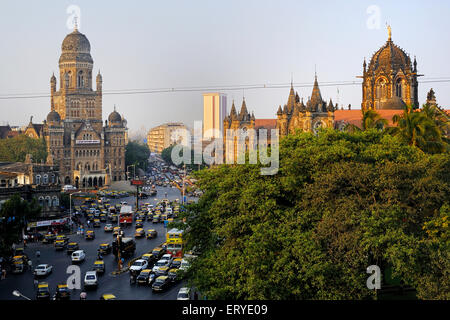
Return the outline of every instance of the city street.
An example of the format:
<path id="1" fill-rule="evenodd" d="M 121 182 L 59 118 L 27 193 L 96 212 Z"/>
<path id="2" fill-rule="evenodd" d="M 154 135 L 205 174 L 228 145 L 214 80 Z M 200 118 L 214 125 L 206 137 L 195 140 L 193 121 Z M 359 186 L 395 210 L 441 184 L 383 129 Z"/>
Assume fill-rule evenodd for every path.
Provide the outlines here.
<path id="1" fill-rule="evenodd" d="M 130 276 L 127 271 L 117 276 L 110 274 L 117 269 L 117 262 L 112 253 L 104 256 L 106 272 L 99 276 L 99 283 L 97 289 L 87 291 L 87 300 L 98 300 L 104 293 L 112 293 L 120 300 L 156 300 L 161 299 L 172 300 L 176 299 L 178 291 L 184 284 L 178 283 L 161 293 L 153 293 L 150 286 L 139 286 L 135 284 L 130 284 Z M 66 274 L 67 267 L 72 264 L 70 257 L 65 250 L 57 252 L 52 244 L 44 244 L 40 242 L 28 244 L 25 253 L 33 260 L 33 268 L 40 263 L 46 263 L 53 266 L 53 272 L 48 276 L 38 280 L 48 282 L 52 297 L 57 285 L 66 283 L 67 279 L 71 274 Z M 71 299 L 79 299 L 80 292 L 83 291 L 83 281 L 86 271 L 92 270 L 92 266 L 97 257 L 97 250 L 101 243 L 112 243 L 113 237 L 111 232 L 107 233 L 102 229 L 106 223 L 102 222 L 100 228 L 88 228 L 95 231 L 95 240 L 85 240 L 83 236 L 75 233 L 69 236 L 70 241 L 78 242 L 80 248 L 86 252 L 86 260 L 79 265 L 81 269 L 81 290 L 72 290 Z M 34 286 L 32 271 L 28 270 L 23 274 L 8 274 L 6 279 L 0 282 L 0 300 L 11 300 L 24 299 L 11 294 L 15 290 L 34 300 L 37 290 Z M 154 224 L 150 221 L 144 221 L 144 231 L 151 228 L 157 230 L 158 236 L 154 239 L 136 238 L 136 249 L 134 257 L 140 256 L 165 242 L 165 229 L 163 223 Z M 176 188 L 170 187 L 157 187 L 157 196 L 144 199 L 139 199 L 139 203 L 150 203 L 154 205 L 166 195 L 169 200 L 181 199 L 180 191 Z M 110 199 L 111 205 L 125 201 L 135 207 L 136 198 L 131 196 L 126 198 Z M 124 229 L 125 237 L 134 237 L 135 225 L 133 220 L 133 225 Z M 38 249 L 41 253 L 40 262 L 38 262 L 35 254 Z M 125 261 L 125 265 L 131 258 Z M 79 204 L 77 199 L 75 205 Z"/>

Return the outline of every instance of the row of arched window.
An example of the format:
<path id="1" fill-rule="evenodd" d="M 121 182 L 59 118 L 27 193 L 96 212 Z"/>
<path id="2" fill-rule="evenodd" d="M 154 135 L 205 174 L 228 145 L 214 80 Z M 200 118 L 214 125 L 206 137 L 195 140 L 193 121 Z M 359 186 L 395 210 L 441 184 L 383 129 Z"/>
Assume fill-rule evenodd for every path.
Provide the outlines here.
<path id="1" fill-rule="evenodd" d="M 100 150 L 75 150 L 75 157 L 99 157 L 100 155 Z M 87 139 L 83 138 L 83 140 L 93 140 L 91 139 Z"/>
<path id="2" fill-rule="evenodd" d="M 85 171 L 89 171 L 93 170 L 94 171 L 98 171 L 99 169 L 98 163 L 93 161 L 92 166 L 90 162 L 87 162 L 83 164 L 82 162 L 78 162 L 76 166 L 76 170 L 79 170 L 84 169 Z"/>
<path id="3" fill-rule="evenodd" d="M 387 93 L 388 92 L 387 87 L 387 83 L 385 79 L 379 79 L 377 83 L 375 90 L 375 98 L 378 99 L 388 98 Z M 395 83 L 394 92 L 395 95 L 405 100 L 406 86 L 404 79 L 400 78 L 398 78 Z"/>
<path id="4" fill-rule="evenodd" d="M 50 176 L 47 174 L 42 175 L 38 174 L 35 176 L 35 184 L 38 185 L 44 184 L 45 185 L 50 183 L 55 184 L 53 183 L 57 183 L 57 178 L 55 174 L 51 174 Z"/>
<path id="5" fill-rule="evenodd" d="M 40 206 L 45 207 L 58 207 L 59 205 L 59 200 L 57 196 L 53 196 L 53 197 L 48 196 L 44 197 L 45 196 L 40 196 L 38 199 Z"/>

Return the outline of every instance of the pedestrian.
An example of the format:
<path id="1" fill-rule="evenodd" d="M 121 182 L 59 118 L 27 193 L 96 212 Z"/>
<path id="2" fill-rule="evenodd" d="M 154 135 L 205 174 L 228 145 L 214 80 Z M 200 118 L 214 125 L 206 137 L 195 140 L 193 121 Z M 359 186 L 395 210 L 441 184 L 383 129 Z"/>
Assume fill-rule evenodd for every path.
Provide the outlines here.
<path id="1" fill-rule="evenodd" d="M 6 271 L 3 267 L 2 272 L 1 279 L 4 280 L 6 279 Z"/>
<path id="2" fill-rule="evenodd" d="M 30 258 L 28 261 L 28 265 L 31 272 L 33 272 L 33 268 L 32 261 Z"/>
<path id="3" fill-rule="evenodd" d="M 86 300 L 87 294 L 87 293 L 83 291 L 83 292 L 80 293 L 80 300 Z"/>
<path id="4" fill-rule="evenodd" d="M 38 282 L 37 278 L 34 278 L 33 283 L 34 283 L 34 287 L 37 288 L 38 284 Z"/>
<path id="5" fill-rule="evenodd" d="M 35 254 L 37 259 L 38 264 L 40 261 L 40 252 L 38 249 Z"/>

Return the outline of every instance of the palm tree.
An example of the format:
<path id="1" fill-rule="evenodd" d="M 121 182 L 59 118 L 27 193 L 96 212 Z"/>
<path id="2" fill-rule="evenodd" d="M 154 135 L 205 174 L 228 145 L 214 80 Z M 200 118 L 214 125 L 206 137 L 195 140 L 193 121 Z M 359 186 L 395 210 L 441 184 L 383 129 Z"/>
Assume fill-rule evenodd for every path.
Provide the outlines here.
<path id="1" fill-rule="evenodd" d="M 433 120 L 429 118 L 424 111 L 414 112 L 412 106 L 406 106 L 402 115 L 394 115 L 392 122 L 398 126 L 390 132 L 396 135 L 400 136 L 407 144 L 418 147 L 424 152 L 435 153 L 444 151 L 445 147 L 444 143 L 442 140 L 442 135 L 441 131 Z"/>
<path id="2" fill-rule="evenodd" d="M 352 131 L 366 131 L 366 130 L 374 128 L 375 129 L 382 130 L 387 126 L 388 122 L 386 119 L 380 117 L 382 116 L 374 110 L 370 109 L 365 110 L 361 108 L 362 116 L 361 128 L 355 125 L 351 124 L 347 125 L 345 129 Z"/>

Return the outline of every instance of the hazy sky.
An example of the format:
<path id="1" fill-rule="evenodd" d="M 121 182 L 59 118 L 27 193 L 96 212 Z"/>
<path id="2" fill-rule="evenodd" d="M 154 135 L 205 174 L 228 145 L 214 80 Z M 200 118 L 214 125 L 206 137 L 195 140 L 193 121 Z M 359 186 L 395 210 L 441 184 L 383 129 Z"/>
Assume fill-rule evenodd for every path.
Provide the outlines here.
<path id="1" fill-rule="evenodd" d="M 450 77 L 449 1 L 287 1 L 240 0 L 76 1 L 21 1 L 17 0 L 0 2 L 0 26 L 2 37 L 0 55 L 0 98 L 13 94 L 33 93 L 49 94 L 51 73 L 58 74 L 58 61 L 64 36 L 71 32 L 66 25 L 70 15 L 66 11 L 70 5 L 77 5 L 81 10 L 79 30 L 89 38 L 94 64 L 94 75 L 100 69 L 103 76 L 103 90 L 144 89 L 262 84 L 290 84 L 292 74 L 299 95 L 307 100 L 313 88 L 299 86 L 305 83 L 313 85 L 315 64 L 319 82 L 348 81 L 361 81 L 355 77 L 362 74 L 363 58 L 369 59 L 387 40 L 386 21 L 392 26 L 392 40 L 412 56 L 417 56 L 419 74 L 424 74 L 421 80 Z M 116 105 L 118 111 L 126 117 L 130 131 L 143 128 L 147 129 L 169 121 L 184 122 L 191 127 L 194 120 L 202 120 L 202 91 L 142 94 L 112 94 L 103 96 L 103 114 L 104 120 Z M 228 111 L 234 98 L 239 109 L 244 93 L 248 109 L 254 111 L 256 118 L 274 118 L 279 105 L 287 102 L 289 88 L 275 89 L 267 88 L 250 90 L 221 90 L 228 95 Z M 29 99 L 0 99 L 0 124 L 26 125 L 33 114 L 33 122 L 42 122 L 50 110 L 50 97 Z M 339 98 L 336 86 L 320 86 L 324 99 L 359 108 L 361 101 L 361 85 L 339 85 Z M 434 87 L 439 104 L 448 108 L 450 104 L 450 81 L 419 84 L 419 102 L 424 103 L 428 89 Z"/>

